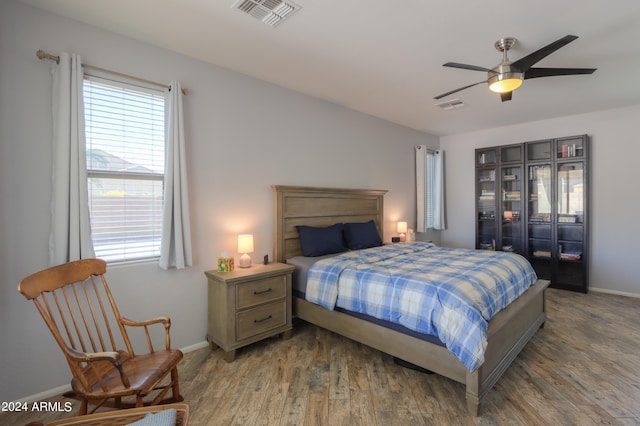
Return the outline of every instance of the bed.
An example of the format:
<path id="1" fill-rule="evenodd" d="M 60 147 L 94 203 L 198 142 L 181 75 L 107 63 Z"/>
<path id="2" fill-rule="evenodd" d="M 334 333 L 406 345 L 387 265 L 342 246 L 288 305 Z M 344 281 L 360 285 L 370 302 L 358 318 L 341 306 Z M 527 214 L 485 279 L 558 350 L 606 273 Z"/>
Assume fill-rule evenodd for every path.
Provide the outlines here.
<path id="1" fill-rule="evenodd" d="M 471 415 L 478 415 L 480 403 L 530 339 L 546 320 L 544 292 L 549 283 L 545 280 L 538 280 L 519 297 L 495 315 L 488 323 L 487 340 L 483 363 L 472 372 L 440 342 L 425 339 L 410 333 L 339 310 L 330 310 L 297 296 L 293 297 L 293 313 L 298 318 L 374 348 L 409 363 L 449 378 L 466 386 L 466 404 Z M 303 256 L 297 226 L 326 227 L 341 223 L 362 223 L 373 221 L 379 233 L 383 237 L 384 190 L 374 190 L 285 186 L 272 186 L 275 200 L 275 229 L 274 256 L 276 261 L 283 262 Z"/>

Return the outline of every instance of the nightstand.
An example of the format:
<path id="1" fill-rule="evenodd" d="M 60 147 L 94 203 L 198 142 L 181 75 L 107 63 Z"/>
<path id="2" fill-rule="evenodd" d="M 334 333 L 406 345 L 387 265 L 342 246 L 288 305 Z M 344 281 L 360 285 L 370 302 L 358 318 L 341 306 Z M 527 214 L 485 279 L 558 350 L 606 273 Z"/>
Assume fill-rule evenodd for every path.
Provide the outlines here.
<path id="1" fill-rule="evenodd" d="M 292 330 L 292 303 L 291 282 L 294 266 L 278 263 L 271 263 L 267 265 L 253 264 L 248 268 L 237 268 L 233 271 L 221 273 L 214 270 L 204 272 L 208 279 L 208 338 L 212 349 L 219 347 L 225 352 L 224 359 L 229 363 L 235 359 L 236 349 L 281 333 L 284 339 L 290 338 Z"/>

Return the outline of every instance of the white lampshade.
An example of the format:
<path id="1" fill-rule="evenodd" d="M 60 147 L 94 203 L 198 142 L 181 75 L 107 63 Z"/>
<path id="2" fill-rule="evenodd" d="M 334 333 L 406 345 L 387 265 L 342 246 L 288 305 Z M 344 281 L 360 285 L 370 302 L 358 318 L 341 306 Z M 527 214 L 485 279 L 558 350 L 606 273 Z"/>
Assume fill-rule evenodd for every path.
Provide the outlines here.
<path id="1" fill-rule="evenodd" d="M 253 235 L 251 234 L 244 234 L 238 236 L 238 252 L 241 253 L 252 253 L 254 250 L 254 246 Z"/>
<path id="2" fill-rule="evenodd" d="M 244 254 L 240 257 L 239 264 L 240 267 L 250 267 L 251 263 L 251 257 L 246 253 L 252 253 L 254 250 L 254 243 L 252 234 L 243 234 L 238 236 L 238 252 Z"/>
<path id="3" fill-rule="evenodd" d="M 397 231 L 399 234 L 399 238 L 401 242 L 405 242 L 406 240 L 407 224 L 408 223 L 403 221 L 401 222 L 397 222 Z"/>

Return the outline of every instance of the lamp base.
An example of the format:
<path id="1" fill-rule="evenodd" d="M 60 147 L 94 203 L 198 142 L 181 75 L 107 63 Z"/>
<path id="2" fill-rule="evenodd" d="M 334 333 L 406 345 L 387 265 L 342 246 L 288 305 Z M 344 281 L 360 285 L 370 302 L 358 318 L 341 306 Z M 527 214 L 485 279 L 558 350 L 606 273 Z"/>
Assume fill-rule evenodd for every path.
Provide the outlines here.
<path id="1" fill-rule="evenodd" d="M 251 266 L 251 259 L 249 255 L 245 253 L 245 254 L 242 255 L 239 260 L 239 267 L 243 268 L 247 268 Z"/>
<path id="2" fill-rule="evenodd" d="M 402 242 L 406 242 L 406 234 L 404 233 L 400 233 L 399 236 L 399 241 Z"/>

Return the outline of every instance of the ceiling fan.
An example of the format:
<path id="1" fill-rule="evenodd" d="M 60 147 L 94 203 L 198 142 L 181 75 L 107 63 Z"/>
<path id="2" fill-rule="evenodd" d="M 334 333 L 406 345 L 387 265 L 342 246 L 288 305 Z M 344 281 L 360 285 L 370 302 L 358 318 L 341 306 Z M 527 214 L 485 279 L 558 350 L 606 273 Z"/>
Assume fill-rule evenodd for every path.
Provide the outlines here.
<path id="1" fill-rule="evenodd" d="M 490 69 L 478 66 L 451 62 L 442 65 L 448 67 L 487 72 L 487 79 L 441 94 L 433 99 L 439 99 L 482 83 L 488 83 L 490 90 L 500 94 L 502 102 L 511 100 L 513 90 L 517 89 L 525 79 L 565 75 L 592 74 L 597 68 L 537 68 L 533 67 L 536 63 L 579 37 L 572 35 L 568 35 L 514 62 L 508 60 L 507 53 L 517 40 L 512 37 L 502 38 L 495 43 L 495 47 L 498 51 L 503 52 L 503 59 L 501 63 Z"/>

